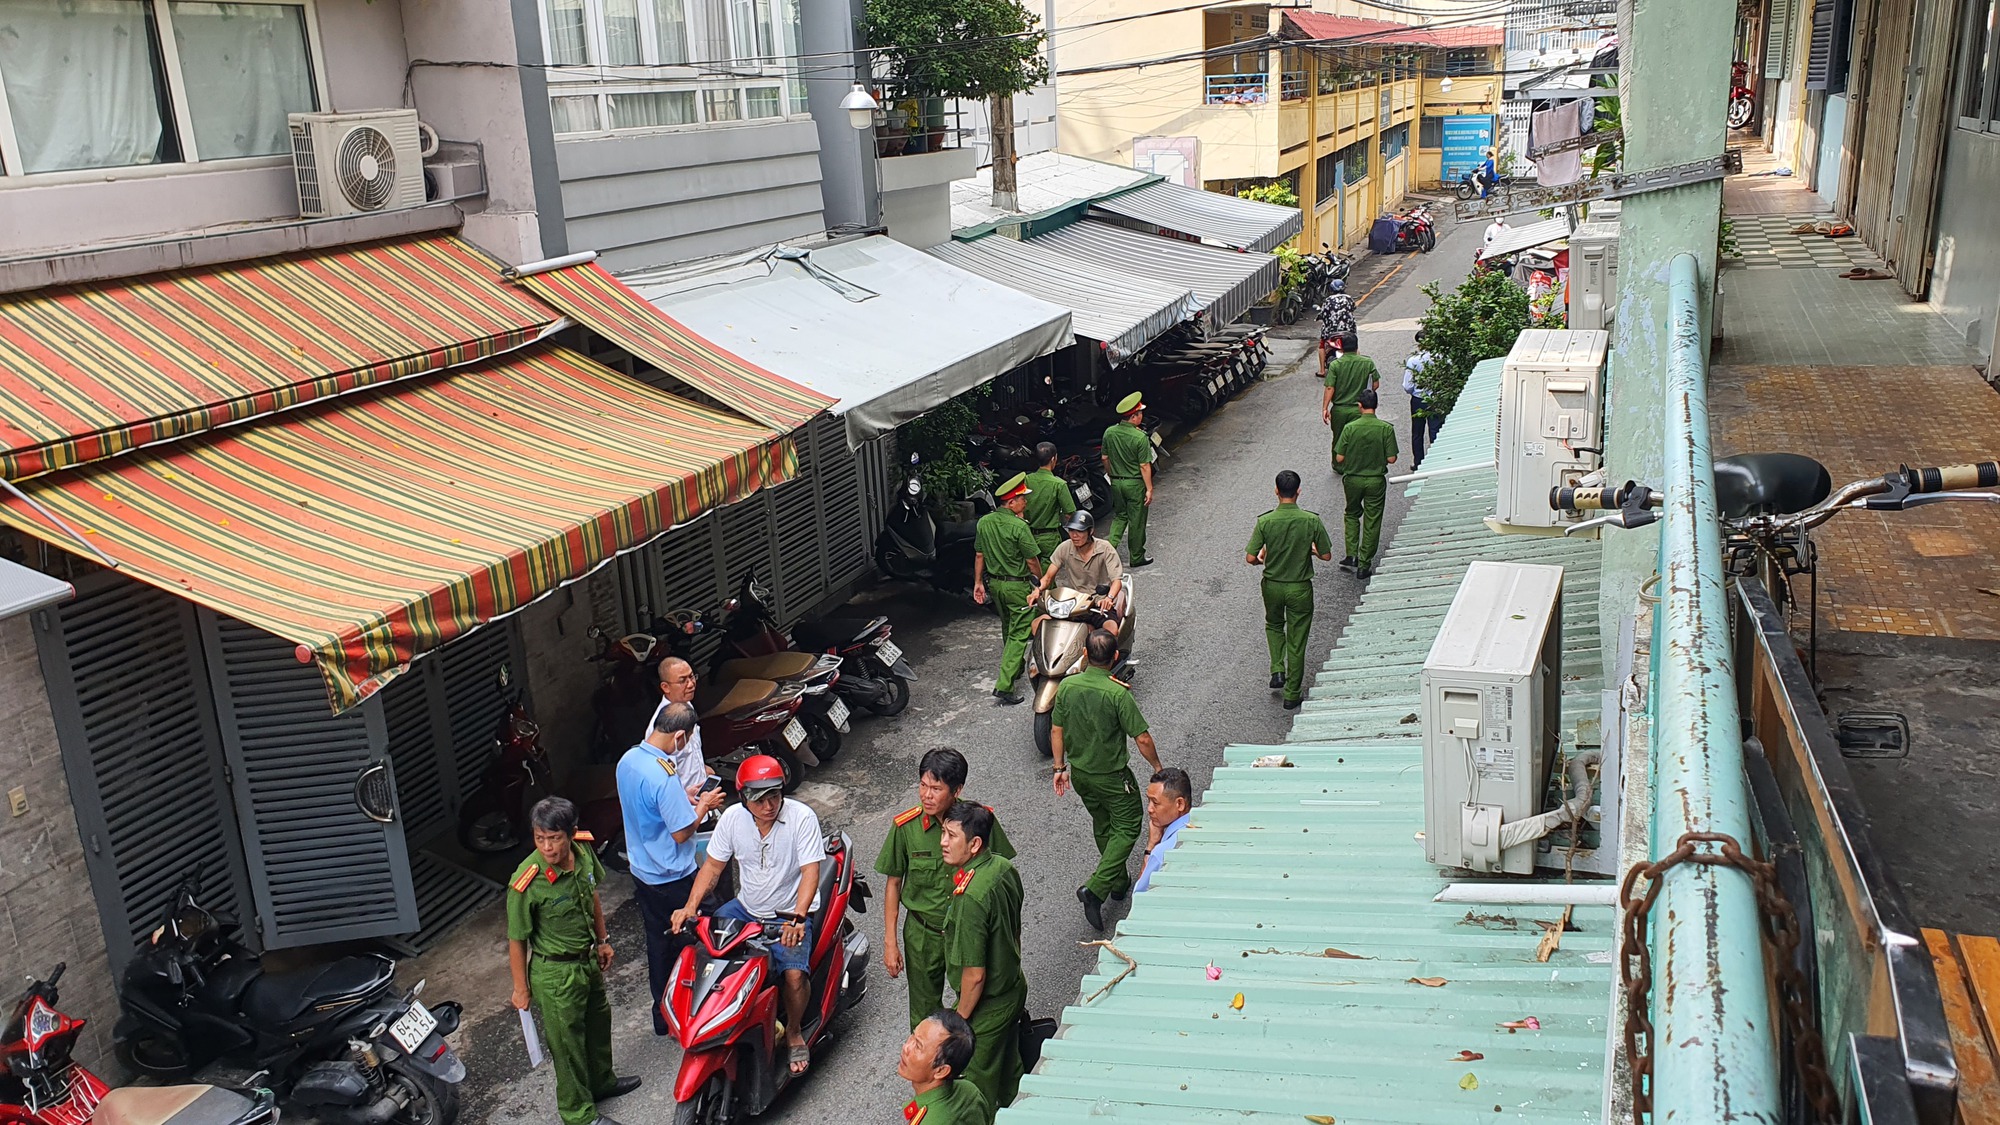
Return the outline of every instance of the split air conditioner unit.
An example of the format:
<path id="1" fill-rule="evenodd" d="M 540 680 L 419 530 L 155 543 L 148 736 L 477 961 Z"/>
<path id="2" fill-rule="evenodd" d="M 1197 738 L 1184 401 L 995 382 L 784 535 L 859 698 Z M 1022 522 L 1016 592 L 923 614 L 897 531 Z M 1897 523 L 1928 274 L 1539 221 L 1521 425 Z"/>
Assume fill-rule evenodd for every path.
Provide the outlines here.
<path id="1" fill-rule="evenodd" d="M 1478 561 L 1470 565 L 1421 672 L 1426 859 L 1439 866 L 1528 875 L 1535 869 L 1536 839 L 1552 830 L 1544 811 L 1559 738 L 1563 567 Z"/>
<path id="2" fill-rule="evenodd" d="M 302 218 L 332 217 L 416 207 L 427 201 L 423 159 L 437 148 L 436 134 L 420 124 L 415 110 L 400 109 L 347 113 L 296 113 L 288 116 Z"/>
<path id="3" fill-rule="evenodd" d="M 1550 489 L 1573 485 L 1601 465 L 1603 372 L 1608 348 L 1607 332 L 1531 329 L 1520 333 L 1503 369 L 1496 443 L 1497 484 L 1495 513 L 1487 522 L 1494 531 L 1560 534 L 1562 526 L 1579 518 L 1550 508 Z"/>
<path id="4" fill-rule="evenodd" d="M 1608 218 L 1600 215 L 1603 204 L 1593 207 L 1590 221 L 1579 226 L 1569 238 L 1570 263 L 1567 325 L 1573 329 L 1598 329 L 1608 332 L 1613 328 L 1617 295 L 1619 221 L 1615 213 Z"/>

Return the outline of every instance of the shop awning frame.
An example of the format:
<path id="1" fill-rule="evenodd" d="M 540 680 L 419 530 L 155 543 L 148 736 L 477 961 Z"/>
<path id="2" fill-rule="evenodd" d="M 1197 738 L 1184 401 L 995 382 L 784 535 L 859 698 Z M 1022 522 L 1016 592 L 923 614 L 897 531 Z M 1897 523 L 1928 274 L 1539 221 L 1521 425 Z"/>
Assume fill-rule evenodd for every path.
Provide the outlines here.
<path id="1" fill-rule="evenodd" d="M 1479 255 L 1480 259 L 1502 257 L 1569 238 L 1573 232 L 1569 219 L 1560 215 L 1554 218 L 1518 227 L 1511 227 L 1496 237 L 1492 244 L 1483 247 Z"/>
<path id="2" fill-rule="evenodd" d="M 925 251 L 951 265 L 1071 310 L 1073 332 L 1103 344 L 1108 358 L 1114 365 L 1176 325 L 1195 316 L 1201 306 L 1189 289 L 1063 255 L 1050 249 L 998 235 L 972 241 L 953 240 Z"/>
<path id="3" fill-rule="evenodd" d="M 1100 199 L 1090 209 L 1091 215 L 1140 224 L 1136 229 L 1155 228 L 1159 232 L 1186 236 L 1229 249 L 1271 252 L 1299 234 L 1303 228 L 1303 212 L 1297 207 L 1285 207 L 1162 182 Z"/>
<path id="4" fill-rule="evenodd" d="M 1217 326 L 1230 323 L 1278 286 L 1281 264 L 1275 256 L 1252 252 L 1240 252 L 1139 232 L 1098 220 L 1086 220 L 1030 238 L 1027 243 L 1114 271 L 1133 273 L 1170 285 L 1184 285 L 1193 291 L 1209 324 Z"/>

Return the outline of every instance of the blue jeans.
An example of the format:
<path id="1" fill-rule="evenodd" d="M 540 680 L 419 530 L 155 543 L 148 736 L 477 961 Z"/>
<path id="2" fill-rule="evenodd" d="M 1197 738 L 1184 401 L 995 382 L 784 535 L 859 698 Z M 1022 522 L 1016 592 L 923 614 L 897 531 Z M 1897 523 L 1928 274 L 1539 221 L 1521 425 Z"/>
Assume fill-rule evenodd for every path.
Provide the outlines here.
<path id="1" fill-rule="evenodd" d="M 789 947 L 774 939 L 768 947 L 772 964 L 778 971 L 793 971 L 808 972 L 810 953 L 813 944 L 812 924 L 809 919 L 805 924 L 805 934 L 798 945 Z M 737 899 L 731 899 L 717 910 L 715 916 L 746 921 L 755 921 L 771 928 L 766 931 L 776 935 L 774 923 L 778 920 L 754 917 Z"/>

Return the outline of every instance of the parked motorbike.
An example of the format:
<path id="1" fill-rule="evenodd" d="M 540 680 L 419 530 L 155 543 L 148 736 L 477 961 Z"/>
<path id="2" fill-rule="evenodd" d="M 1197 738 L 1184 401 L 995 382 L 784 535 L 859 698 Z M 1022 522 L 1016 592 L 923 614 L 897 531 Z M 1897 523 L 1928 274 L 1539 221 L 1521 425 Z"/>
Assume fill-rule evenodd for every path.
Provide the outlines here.
<path id="1" fill-rule="evenodd" d="M 807 736 L 804 744 L 794 749 L 804 761 L 814 765 L 836 758 L 850 729 L 851 706 L 836 692 L 841 678 L 841 660 L 836 656 L 787 649 L 754 655 L 738 655 L 726 631 L 740 618 L 734 609 L 739 599 L 727 600 L 717 616 L 686 608 L 669 614 L 667 635 L 679 645 L 706 632 L 721 631 L 725 634 L 703 682 L 708 690 L 725 694 L 738 682 L 773 682 L 781 687 L 796 685 L 801 691 L 798 719 Z M 685 648 L 677 647 L 674 654 L 688 658 Z M 735 626 L 740 630 L 751 626 L 747 619 Z"/>
<path id="2" fill-rule="evenodd" d="M 758 923 L 702 915 L 691 926 L 695 941 L 681 951 L 660 1004 L 664 1019 L 685 1051 L 675 1083 L 676 1125 L 725 1125 L 769 1110 L 782 1090 L 794 1080 L 782 1029 L 781 974 L 773 971 L 767 949 L 780 935 Z M 835 1018 L 866 995 L 870 944 L 848 916 L 849 909 L 865 913 L 869 887 L 854 870 L 851 838 L 839 832 L 826 839 L 827 860 L 821 863 L 818 905 L 812 920 L 813 947 L 809 960 L 810 991 L 803 1035 L 809 1047 L 817 1049 L 828 1040 Z"/>
<path id="3" fill-rule="evenodd" d="M 1396 217 L 1397 232 L 1394 249 L 1400 252 L 1414 251 L 1427 253 L 1435 247 L 1436 241 L 1433 218 L 1428 205 L 1421 205 L 1408 212 Z"/>
<path id="4" fill-rule="evenodd" d="M 111 1125 L 270 1125 L 279 1118 L 273 1093 L 264 1089 L 234 1089 L 205 1085 L 108 1088 L 104 1081 L 72 1058 L 77 1039 L 88 1020 L 70 1017 L 58 1009 L 58 983 L 67 966 L 59 962 L 44 981 L 31 978 L 0 1032 L 0 1121 L 8 1125 L 84 1125 L 87 1121 Z"/>
<path id="5" fill-rule="evenodd" d="M 1038 751 L 1045 757 L 1052 757 L 1052 709 L 1062 680 L 1089 667 L 1085 643 L 1090 632 L 1106 623 L 1106 615 L 1093 607 L 1093 598 L 1108 595 L 1108 586 L 1092 592 L 1053 585 L 1043 596 L 1041 611 L 1045 618 L 1038 623 L 1029 645 L 1027 666 L 1034 709 L 1034 737 Z M 1124 614 L 1118 629 L 1119 649 L 1113 665 L 1113 675 L 1128 680 L 1132 670 L 1130 659 L 1135 639 L 1135 612 L 1132 575 L 1128 572 L 1122 580 L 1119 602 Z"/>
<path id="6" fill-rule="evenodd" d="M 460 807 L 457 830 L 458 841 L 470 852 L 484 855 L 522 850 L 530 840 L 529 814 L 535 803 L 552 793 L 552 771 L 547 754 L 539 739 L 539 726 L 527 714 L 520 690 L 510 690 L 495 730 L 492 755 L 482 775 L 481 785 Z"/>
<path id="7" fill-rule="evenodd" d="M 118 1058 L 138 1074 L 176 1079 L 218 1060 L 268 1074 L 278 1095 L 289 1106 L 325 1122 L 358 1125 L 451 1125 L 456 1119 L 465 1067 L 444 1038 L 460 1026 L 461 1006 L 449 1000 L 430 1009 L 419 1000 L 424 982 L 400 994 L 394 985 L 394 961 L 379 954 L 360 955 L 287 973 L 266 973 L 259 958 L 236 940 L 236 923 L 201 906 L 199 872 L 190 875 L 169 899 L 161 925 L 129 962 L 119 986 L 122 1015 L 113 1034 Z"/>
<path id="8" fill-rule="evenodd" d="M 1747 63 L 1743 61 L 1734 61 L 1731 67 L 1731 79 L 1727 115 L 1727 126 L 1732 129 L 1742 128 L 1748 125 L 1755 115 L 1755 105 L 1754 94 L 1747 84 Z"/>
<path id="9" fill-rule="evenodd" d="M 930 512 L 929 496 L 917 471 L 921 459 L 911 454 L 911 472 L 875 543 L 875 556 L 878 569 L 887 577 L 908 581 L 926 581 L 942 592 L 971 600 L 973 543 L 977 518 L 997 507 L 990 493 L 982 491 L 973 496 L 974 516 L 972 521 L 940 523 Z"/>
<path id="10" fill-rule="evenodd" d="M 788 637 L 770 609 L 770 591 L 757 581 L 753 571 L 744 572 L 736 595 L 723 605 L 723 644 L 716 661 L 724 676 L 734 669 L 750 670 L 783 666 L 771 663 L 811 658 L 822 668 L 830 658 L 839 672 L 832 689 L 846 705 L 880 715 L 897 715 L 907 706 L 914 672 L 890 637 L 892 630 L 886 617 L 806 619 L 795 624 Z"/>

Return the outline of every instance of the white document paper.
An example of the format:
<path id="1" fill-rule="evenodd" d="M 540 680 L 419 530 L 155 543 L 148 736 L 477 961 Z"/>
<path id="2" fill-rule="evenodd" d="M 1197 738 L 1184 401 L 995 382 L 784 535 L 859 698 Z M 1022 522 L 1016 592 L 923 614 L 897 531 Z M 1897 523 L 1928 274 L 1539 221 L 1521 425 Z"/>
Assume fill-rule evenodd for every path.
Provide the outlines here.
<path id="1" fill-rule="evenodd" d="M 531 1070 L 539 1067 L 544 1061 L 543 1051 L 533 1016 L 528 1009 L 517 1009 L 519 1015 L 527 1053 Z"/>

